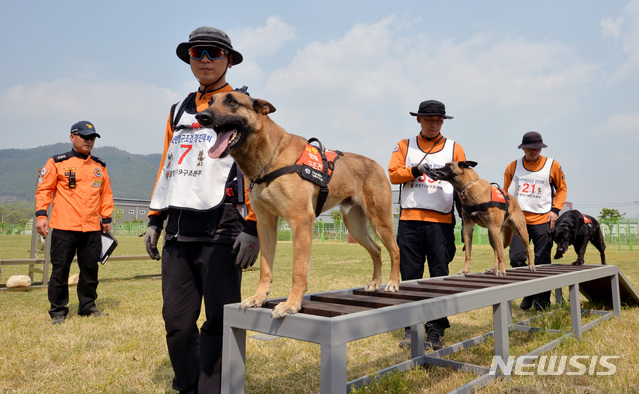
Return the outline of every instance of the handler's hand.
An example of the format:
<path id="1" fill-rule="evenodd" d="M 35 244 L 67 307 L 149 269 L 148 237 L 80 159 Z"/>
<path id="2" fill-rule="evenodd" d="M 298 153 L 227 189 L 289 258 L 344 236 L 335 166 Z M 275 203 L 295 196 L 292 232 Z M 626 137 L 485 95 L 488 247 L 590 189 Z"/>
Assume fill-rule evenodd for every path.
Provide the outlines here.
<path id="1" fill-rule="evenodd" d="M 555 222 L 557 221 L 558 217 L 558 215 L 554 212 L 551 211 L 549 214 L 548 218 L 549 226 L 550 230 L 553 230 L 555 226 Z"/>
<path id="2" fill-rule="evenodd" d="M 233 250 L 232 254 L 237 257 L 235 263 L 236 268 L 246 269 L 255 264 L 260 250 L 259 237 L 243 232 L 241 232 L 238 236 L 233 246 Z"/>
<path id="3" fill-rule="evenodd" d="M 36 225 L 36 229 L 37 233 L 43 236 L 47 236 L 48 234 L 48 218 L 45 217 L 45 218 L 37 220 Z"/>
<path id="4" fill-rule="evenodd" d="M 419 172 L 422 174 L 426 173 L 427 170 L 429 170 L 429 166 L 426 162 L 422 162 L 418 167 Z"/>
<path id="5" fill-rule="evenodd" d="M 151 258 L 159 261 L 161 257 L 157 248 L 157 244 L 160 234 L 161 230 L 159 230 L 157 226 L 149 226 L 146 231 L 144 236 L 144 240 L 146 248 L 148 254 Z"/>

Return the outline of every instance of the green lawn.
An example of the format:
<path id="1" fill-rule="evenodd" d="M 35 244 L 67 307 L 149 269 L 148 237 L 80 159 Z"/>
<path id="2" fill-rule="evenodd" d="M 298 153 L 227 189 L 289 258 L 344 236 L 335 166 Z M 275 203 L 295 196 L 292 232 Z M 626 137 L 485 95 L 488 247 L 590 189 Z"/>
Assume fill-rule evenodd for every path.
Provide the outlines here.
<path id="1" fill-rule="evenodd" d="M 160 262 L 150 261 L 109 261 L 101 268 L 98 307 L 109 315 L 98 318 L 81 318 L 77 316 L 77 298 L 72 290 L 69 317 L 64 325 L 52 326 L 49 321 L 46 288 L 0 291 L 0 393 L 119 392 L 171 392 L 172 372 L 165 347 L 163 322 L 161 316 L 161 282 L 154 274 L 160 273 Z M 638 392 L 639 351 L 636 347 L 639 329 L 639 308 L 624 308 L 620 317 L 611 319 L 586 332 L 582 340 L 571 340 L 546 354 L 553 355 L 611 355 L 621 357 L 615 361 L 617 372 L 611 376 L 515 376 L 509 381 L 495 381 L 480 391 L 487 393 L 516 392 L 520 393 L 554 392 Z M 249 338 L 247 342 L 246 393 L 314 393 L 320 390 L 320 345 L 283 338 L 267 341 Z M 358 245 L 336 242 L 314 242 L 308 293 L 363 286 L 372 276 L 372 265 L 365 250 Z M 400 393 L 447 392 L 475 379 L 475 375 L 442 368 L 429 367 L 391 375 L 360 391 L 367 393 Z M 409 359 L 411 350 L 401 350 L 397 345 L 404 330 L 396 331 L 352 342 L 348 346 L 348 381 Z M 446 343 L 451 344 L 492 330 L 492 308 L 483 308 L 450 317 L 452 328 L 446 331 Z M 287 296 L 291 283 L 292 243 L 279 242 L 271 297 Z M 639 251 L 620 250 L 614 245 L 607 252 L 608 263 L 619 265 L 632 284 L 639 290 Z M 27 258 L 30 241 L 28 236 L 0 235 L 0 259 Z M 549 341 L 549 335 L 512 332 L 510 344 L 511 355 L 521 355 Z M 456 360 L 488 366 L 492 360 L 493 344 L 489 341 L 451 356 Z M 121 237 L 115 255 L 145 255 L 142 237 Z M 485 269 L 492 263 L 492 250 L 487 246 L 474 246 L 473 272 Z M 256 268 L 244 273 L 243 297 L 251 295 L 257 283 L 259 272 Z M 0 280 L 3 284 L 11 274 L 27 274 L 27 266 L 5 268 Z M 463 254 L 460 246 L 449 270 L 455 274 L 462 266 Z M 534 316 L 536 312 L 524 312 L 515 306 L 513 318 L 517 321 Z M 598 264 L 598 252 L 589 247 L 585 262 Z M 383 279 L 388 280 L 390 267 L 389 258 L 385 254 Z M 572 251 L 560 263 L 570 263 L 575 257 Z M 75 264 L 71 273 L 78 272 Z"/>

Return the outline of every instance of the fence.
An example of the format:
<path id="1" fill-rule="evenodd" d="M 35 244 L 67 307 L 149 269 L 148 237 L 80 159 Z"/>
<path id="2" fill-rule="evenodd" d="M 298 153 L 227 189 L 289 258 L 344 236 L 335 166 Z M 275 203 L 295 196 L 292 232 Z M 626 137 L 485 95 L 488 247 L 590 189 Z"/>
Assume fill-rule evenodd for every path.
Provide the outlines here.
<path id="1" fill-rule="evenodd" d="M 628 246 L 630 251 L 633 251 L 633 244 L 638 247 L 639 241 L 638 220 L 618 219 L 615 221 L 605 221 L 600 223 L 601 227 L 603 233 L 608 247 L 611 247 L 616 244 L 621 251 L 623 246 Z"/>
<path id="2" fill-rule="evenodd" d="M 636 220 L 630 220 L 626 219 L 610 223 L 601 223 L 601 228 L 604 234 L 607 247 L 617 247 L 621 250 L 626 248 L 632 251 L 639 246 L 639 227 Z M 330 222 L 326 222 L 321 219 L 315 221 L 313 232 L 313 241 L 349 241 L 348 231 L 341 221 Z M 473 231 L 473 245 L 489 245 L 488 233 L 486 229 L 476 225 Z M 287 223 L 281 221 L 278 231 L 278 240 L 283 241 L 291 241 L 292 237 L 291 230 Z M 463 244 L 460 219 L 454 228 L 456 244 L 462 246 Z M 397 219 L 394 227 L 397 229 Z"/>
<path id="3" fill-rule="evenodd" d="M 624 219 L 611 222 L 602 222 L 601 226 L 605 239 L 607 247 L 617 247 L 621 250 L 627 248 L 632 251 L 639 246 L 639 225 L 637 219 Z M 315 221 L 313 235 L 313 241 L 349 241 L 348 231 L 341 221 L 328 222 L 320 218 Z M 146 223 L 134 222 L 127 222 L 119 223 L 115 222 L 113 226 L 112 233 L 117 236 L 140 236 L 146 232 Z M 17 234 L 24 234 L 31 235 L 32 227 L 29 223 L 25 224 L 0 223 L 0 235 Z M 489 245 L 487 230 L 476 225 L 473 234 L 473 245 Z M 278 241 L 292 241 L 291 230 L 287 223 L 282 221 L 278 230 Z M 455 239 L 457 245 L 463 245 L 460 219 L 455 227 Z M 394 226 L 397 228 L 397 219 Z"/>

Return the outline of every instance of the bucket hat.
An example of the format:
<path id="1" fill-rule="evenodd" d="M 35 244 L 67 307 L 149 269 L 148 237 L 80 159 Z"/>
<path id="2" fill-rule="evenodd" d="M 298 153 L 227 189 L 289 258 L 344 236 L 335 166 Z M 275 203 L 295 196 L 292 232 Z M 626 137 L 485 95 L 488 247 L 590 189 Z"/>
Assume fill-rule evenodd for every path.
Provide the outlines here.
<path id="1" fill-rule="evenodd" d="M 177 47 L 176 52 L 177 56 L 186 63 L 190 64 L 189 50 L 192 46 L 199 45 L 212 45 L 220 47 L 229 51 L 232 55 L 233 65 L 237 65 L 243 61 L 243 56 L 237 51 L 233 49 L 230 38 L 224 31 L 211 27 L 199 27 L 189 34 L 189 41 L 180 43 Z"/>
<path id="2" fill-rule="evenodd" d="M 518 147 L 520 149 L 539 149 L 547 147 L 547 145 L 543 143 L 542 137 L 539 132 L 531 131 L 523 135 L 522 142 Z"/>
<path id="3" fill-rule="evenodd" d="M 421 116 L 436 115 L 441 116 L 445 119 L 453 119 L 453 117 L 446 115 L 445 105 L 439 101 L 435 100 L 428 100 L 420 103 L 417 113 L 413 112 L 408 112 L 414 116 L 423 115 Z"/>

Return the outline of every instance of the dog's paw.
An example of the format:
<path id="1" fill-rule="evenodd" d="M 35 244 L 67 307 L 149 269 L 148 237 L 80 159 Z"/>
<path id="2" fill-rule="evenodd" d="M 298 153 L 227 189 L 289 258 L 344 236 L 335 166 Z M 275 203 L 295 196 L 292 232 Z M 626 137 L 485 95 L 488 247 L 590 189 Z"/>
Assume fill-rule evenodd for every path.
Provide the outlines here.
<path id="1" fill-rule="evenodd" d="M 507 276 L 505 271 L 503 272 L 497 270 L 495 273 L 495 276 L 498 277 L 503 277 Z"/>
<path id="2" fill-rule="evenodd" d="M 297 313 L 301 308 L 301 306 L 292 306 L 288 305 L 288 302 L 281 302 L 274 308 L 272 314 L 272 318 L 282 318 L 286 316 L 287 315 Z"/>
<path id="3" fill-rule="evenodd" d="M 484 272 L 489 273 L 493 273 L 497 274 L 499 272 L 497 268 L 493 267 L 489 268 Z"/>
<path id="4" fill-rule="evenodd" d="M 461 269 L 463 270 L 458 271 L 457 275 L 467 275 L 469 272 L 469 270 L 465 270 Z"/>
<path id="5" fill-rule="evenodd" d="M 371 280 L 365 287 L 364 291 L 369 292 L 374 292 L 379 290 L 381 286 L 381 280 Z"/>
<path id="6" fill-rule="evenodd" d="M 389 281 L 386 285 L 384 289 L 385 291 L 390 292 L 395 292 L 399 291 L 399 283 L 396 281 Z"/>
<path id="7" fill-rule="evenodd" d="M 535 270 L 536 272 L 536 267 L 533 265 L 529 265 L 529 270 L 534 272 Z"/>
<path id="8" fill-rule="evenodd" d="M 252 296 L 242 301 L 240 305 L 240 308 L 244 309 L 248 308 L 252 308 L 259 307 L 263 304 L 263 300 L 262 302 L 258 302 L 255 296 Z"/>

